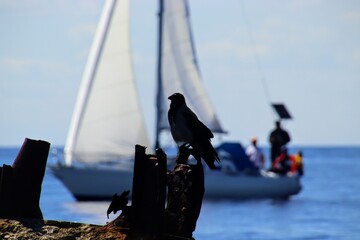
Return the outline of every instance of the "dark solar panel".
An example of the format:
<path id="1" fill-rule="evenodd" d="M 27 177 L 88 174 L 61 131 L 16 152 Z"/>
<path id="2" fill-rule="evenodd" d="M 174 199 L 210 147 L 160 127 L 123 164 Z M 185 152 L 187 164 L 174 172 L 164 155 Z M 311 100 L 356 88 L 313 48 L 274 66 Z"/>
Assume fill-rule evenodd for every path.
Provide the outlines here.
<path id="1" fill-rule="evenodd" d="M 275 110 L 279 116 L 281 120 L 282 119 L 292 119 L 292 118 L 290 114 L 287 110 L 284 104 L 280 104 L 276 103 L 278 104 L 272 104 L 272 106 Z"/>

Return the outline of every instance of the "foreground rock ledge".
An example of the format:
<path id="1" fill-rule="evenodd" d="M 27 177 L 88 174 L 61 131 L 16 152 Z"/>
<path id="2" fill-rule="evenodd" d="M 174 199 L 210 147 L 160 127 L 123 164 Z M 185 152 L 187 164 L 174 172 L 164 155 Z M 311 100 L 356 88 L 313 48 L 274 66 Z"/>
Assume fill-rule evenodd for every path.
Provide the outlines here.
<path id="1" fill-rule="evenodd" d="M 48 239 L 65 240 L 88 239 L 128 240 L 135 239 L 166 239 L 171 240 L 188 239 L 174 236 L 130 236 L 126 233 L 128 230 L 119 228 L 110 223 L 110 224 L 104 226 L 71 222 L 47 220 L 29 219 L 20 219 L 16 220 L 6 219 L 0 219 L 0 239 L 17 239 L 37 239 L 44 240 Z"/>

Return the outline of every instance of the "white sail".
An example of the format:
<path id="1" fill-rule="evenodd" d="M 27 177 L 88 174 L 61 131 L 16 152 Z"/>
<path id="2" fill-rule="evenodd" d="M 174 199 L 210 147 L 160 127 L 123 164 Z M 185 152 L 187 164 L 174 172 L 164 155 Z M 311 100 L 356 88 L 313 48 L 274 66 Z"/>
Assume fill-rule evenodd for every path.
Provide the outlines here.
<path id="1" fill-rule="evenodd" d="M 109 161 L 122 157 L 134 155 L 134 144 L 149 146 L 148 138 L 137 95 L 132 68 L 129 33 L 129 0 L 108 0 L 105 4 L 84 73 L 65 148 L 65 161 L 68 166 L 73 160 L 90 163 Z"/>
<path id="2" fill-rule="evenodd" d="M 187 6 L 187 1 L 163 0 L 162 23 L 162 29 L 161 68 L 161 81 L 162 90 L 160 90 L 160 94 L 162 101 L 158 102 L 160 115 L 159 118 L 159 125 L 158 129 L 168 129 L 167 111 L 169 106 L 169 101 L 167 97 L 176 92 L 182 93 L 185 97 L 188 106 L 196 113 L 200 120 L 214 132 L 224 132 L 206 93 L 202 83 L 200 74 L 196 59 L 195 50 L 193 44 L 189 20 L 189 12 Z"/>

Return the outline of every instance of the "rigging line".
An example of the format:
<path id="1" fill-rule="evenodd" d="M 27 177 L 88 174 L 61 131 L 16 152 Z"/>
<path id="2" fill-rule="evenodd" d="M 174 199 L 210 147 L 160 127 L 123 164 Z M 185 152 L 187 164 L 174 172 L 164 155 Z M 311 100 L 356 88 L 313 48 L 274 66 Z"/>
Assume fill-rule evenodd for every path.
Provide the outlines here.
<path id="1" fill-rule="evenodd" d="M 260 78 L 263 88 L 267 102 L 271 105 L 271 100 L 264 72 L 262 66 L 260 62 L 260 59 L 255 48 L 256 47 L 256 43 L 254 39 L 251 27 L 250 21 L 247 14 L 245 10 L 245 5 L 244 7 L 243 1 L 239 1 L 240 3 L 240 7 L 245 24 L 246 25 L 250 41 L 250 43 L 253 47 L 254 51 L 254 57 L 256 65 L 260 74 Z"/>

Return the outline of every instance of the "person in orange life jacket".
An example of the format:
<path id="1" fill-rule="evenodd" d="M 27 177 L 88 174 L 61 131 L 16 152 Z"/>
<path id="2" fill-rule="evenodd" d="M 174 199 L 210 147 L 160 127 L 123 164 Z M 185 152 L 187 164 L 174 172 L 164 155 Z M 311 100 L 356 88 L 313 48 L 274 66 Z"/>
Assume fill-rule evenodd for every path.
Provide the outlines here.
<path id="1" fill-rule="evenodd" d="M 281 150 L 280 154 L 279 156 L 275 158 L 274 162 L 272 164 L 270 171 L 281 174 L 283 174 L 283 175 L 290 171 L 291 165 L 286 147 L 282 147 Z"/>
<path id="2" fill-rule="evenodd" d="M 290 155 L 289 158 L 291 162 L 291 167 L 290 172 L 294 174 L 297 173 L 300 175 L 298 176 L 303 176 L 304 172 L 303 167 L 303 156 L 302 151 L 298 151 L 298 153 L 293 155 Z"/>

